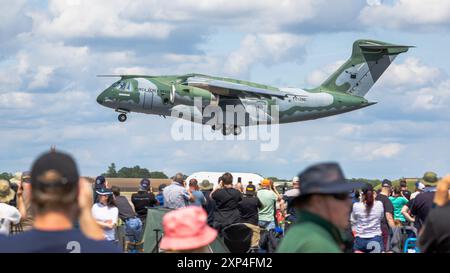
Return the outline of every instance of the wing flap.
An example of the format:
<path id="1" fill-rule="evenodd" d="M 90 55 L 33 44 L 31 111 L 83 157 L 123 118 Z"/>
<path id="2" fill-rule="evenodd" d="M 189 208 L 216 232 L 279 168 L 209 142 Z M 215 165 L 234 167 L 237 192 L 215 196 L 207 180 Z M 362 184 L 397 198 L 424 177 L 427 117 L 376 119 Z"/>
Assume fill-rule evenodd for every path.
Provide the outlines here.
<path id="1" fill-rule="evenodd" d="M 211 92 L 215 94 L 227 96 L 234 96 L 238 97 L 243 95 L 247 95 L 249 94 L 257 96 L 266 96 L 285 97 L 286 95 L 285 93 L 278 91 L 270 90 L 237 83 L 230 82 L 202 77 L 194 76 L 186 79 L 186 84 L 198 87 L 207 89 Z"/>

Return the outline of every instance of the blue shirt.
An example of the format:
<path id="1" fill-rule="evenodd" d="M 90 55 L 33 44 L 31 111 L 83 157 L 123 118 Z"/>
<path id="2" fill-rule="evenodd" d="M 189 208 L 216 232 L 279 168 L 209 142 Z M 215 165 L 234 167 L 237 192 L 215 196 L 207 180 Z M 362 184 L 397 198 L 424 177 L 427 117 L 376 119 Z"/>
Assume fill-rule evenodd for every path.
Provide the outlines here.
<path id="1" fill-rule="evenodd" d="M 172 184 L 164 188 L 163 192 L 164 200 L 164 207 L 175 209 L 185 207 L 189 204 L 188 201 L 190 196 L 186 189 L 180 184 L 176 182 L 173 182 Z"/>
<path id="2" fill-rule="evenodd" d="M 26 232 L 9 237 L 0 237 L 0 253 L 120 253 L 119 248 L 111 242 L 105 241 L 97 241 L 87 238 L 81 231 L 74 229 L 63 231 L 43 231 L 34 229 Z"/>
<path id="3" fill-rule="evenodd" d="M 196 198 L 195 199 L 192 203 L 191 201 L 190 204 L 196 206 L 200 206 L 200 207 L 206 204 L 206 200 L 202 192 L 200 191 L 192 191 L 192 195 Z"/>
<path id="4" fill-rule="evenodd" d="M 159 202 L 159 206 L 162 207 L 164 207 L 164 198 L 162 193 L 158 193 L 156 196 L 157 201 Z"/>

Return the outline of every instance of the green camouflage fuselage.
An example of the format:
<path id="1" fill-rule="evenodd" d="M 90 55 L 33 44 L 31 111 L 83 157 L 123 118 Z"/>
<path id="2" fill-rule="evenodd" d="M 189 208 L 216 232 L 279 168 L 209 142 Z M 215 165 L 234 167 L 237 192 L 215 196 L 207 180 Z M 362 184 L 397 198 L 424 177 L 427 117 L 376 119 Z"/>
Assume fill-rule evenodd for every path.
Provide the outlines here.
<path id="1" fill-rule="evenodd" d="M 271 116 L 271 106 L 278 106 L 279 116 L 279 123 L 285 123 L 315 119 L 351 111 L 371 105 L 366 99 L 359 97 L 338 92 L 313 90 L 306 90 L 295 88 L 277 88 L 246 82 L 220 78 L 222 80 L 239 82 L 262 88 L 268 88 L 287 94 L 282 98 L 275 97 L 269 98 L 244 97 L 238 98 L 216 95 L 207 90 L 198 87 L 175 84 L 176 92 L 174 103 L 171 103 L 170 95 L 172 88 L 172 83 L 191 75 L 175 76 L 147 77 L 140 76 L 136 77 L 125 77 L 104 91 L 98 96 L 97 101 L 104 106 L 128 112 L 136 112 L 159 115 L 170 116 L 173 109 L 185 107 L 190 107 L 194 114 L 198 114 L 202 112 L 194 104 L 194 98 L 201 98 L 203 107 L 212 104 L 218 100 L 218 105 L 239 105 L 246 106 L 255 104 Z M 259 120 L 260 123 L 266 123 L 266 120 Z M 209 76 L 200 75 L 204 78 Z M 204 118 L 201 123 L 205 123 Z"/>
<path id="2" fill-rule="evenodd" d="M 231 79 L 198 74 L 191 74 L 175 76 L 139 76 L 127 75 L 102 92 L 97 99 L 98 103 L 121 112 L 133 112 L 169 116 L 174 110 L 181 111 L 190 111 L 193 116 L 183 118 L 196 122 L 206 123 L 210 118 L 203 116 L 203 109 L 209 105 L 216 105 L 226 112 L 226 106 L 241 106 L 245 109 L 255 109 L 262 110 L 266 115 L 262 117 L 258 115 L 258 123 L 287 123 L 315 119 L 343 113 L 363 108 L 374 104 L 363 98 L 392 62 L 398 54 L 408 51 L 409 46 L 399 46 L 377 41 L 367 40 L 359 40 L 354 43 L 351 58 L 334 73 L 319 87 L 312 89 L 288 88 L 279 88 L 256 83 Z M 278 109 L 278 119 L 274 121 L 272 110 L 275 105 Z M 194 105 L 195 98 L 201 99 L 201 105 Z M 243 126 L 250 125 L 248 121 L 236 125 Z"/>

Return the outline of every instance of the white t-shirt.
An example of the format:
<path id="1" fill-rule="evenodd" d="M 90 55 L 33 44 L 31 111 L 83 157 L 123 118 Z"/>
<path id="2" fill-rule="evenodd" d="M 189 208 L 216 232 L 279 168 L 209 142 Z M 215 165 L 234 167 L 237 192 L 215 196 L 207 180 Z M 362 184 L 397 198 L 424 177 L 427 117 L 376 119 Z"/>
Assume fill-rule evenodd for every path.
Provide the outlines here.
<path id="1" fill-rule="evenodd" d="M 111 220 L 113 224 L 117 225 L 118 217 L 118 208 L 114 206 L 113 207 L 109 207 L 99 203 L 97 203 L 93 205 L 92 209 L 92 213 L 95 220 L 105 222 L 109 220 Z M 105 238 L 106 240 L 111 241 L 115 240 L 115 228 L 111 229 L 104 228 Z"/>
<path id="2" fill-rule="evenodd" d="M 383 204 L 381 201 L 375 200 L 373 206 L 368 214 L 367 212 L 366 205 L 362 202 L 358 202 L 353 204 L 353 210 L 351 214 L 351 220 L 352 226 L 356 233 L 356 237 L 365 238 L 372 238 L 376 236 L 381 236 L 382 233 L 381 228 L 381 220 L 383 219 L 384 211 Z"/>
<path id="3" fill-rule="evenodd" d="M 0 203 L 0 235 L 9 235 L 10 233 L 10 229 L 11 223 L 13 224 L 17 224 L 19 223 L 21 219 L 21 215 L 17 208 L 14 207 L 10 205 L 4 203 Z"/>

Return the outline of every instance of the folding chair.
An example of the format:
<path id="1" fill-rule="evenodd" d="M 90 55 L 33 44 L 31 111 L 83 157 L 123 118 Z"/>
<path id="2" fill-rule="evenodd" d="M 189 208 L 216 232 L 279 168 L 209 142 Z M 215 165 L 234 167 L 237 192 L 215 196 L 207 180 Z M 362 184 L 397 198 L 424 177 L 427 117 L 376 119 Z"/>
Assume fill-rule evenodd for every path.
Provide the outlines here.
<path id="1" fill-rule="evenodd" d="M 222 231 L 224 242 L 227 247 L 231 253 L 245 253 L 252 252 L 251 241 L 253 233 L 252 229 L 251 229 L 244 224 L 240 223 L 236 224 L 233 224 L 224 228 Z"/>
<path id="2" fill-rule="evenodd" d="M 409 238 L 405 241 L 404 245 L 404 249 L 403 252 L 406 253 L 420 253 L 420 250 L 417 245 L 417 238 Z"/>

